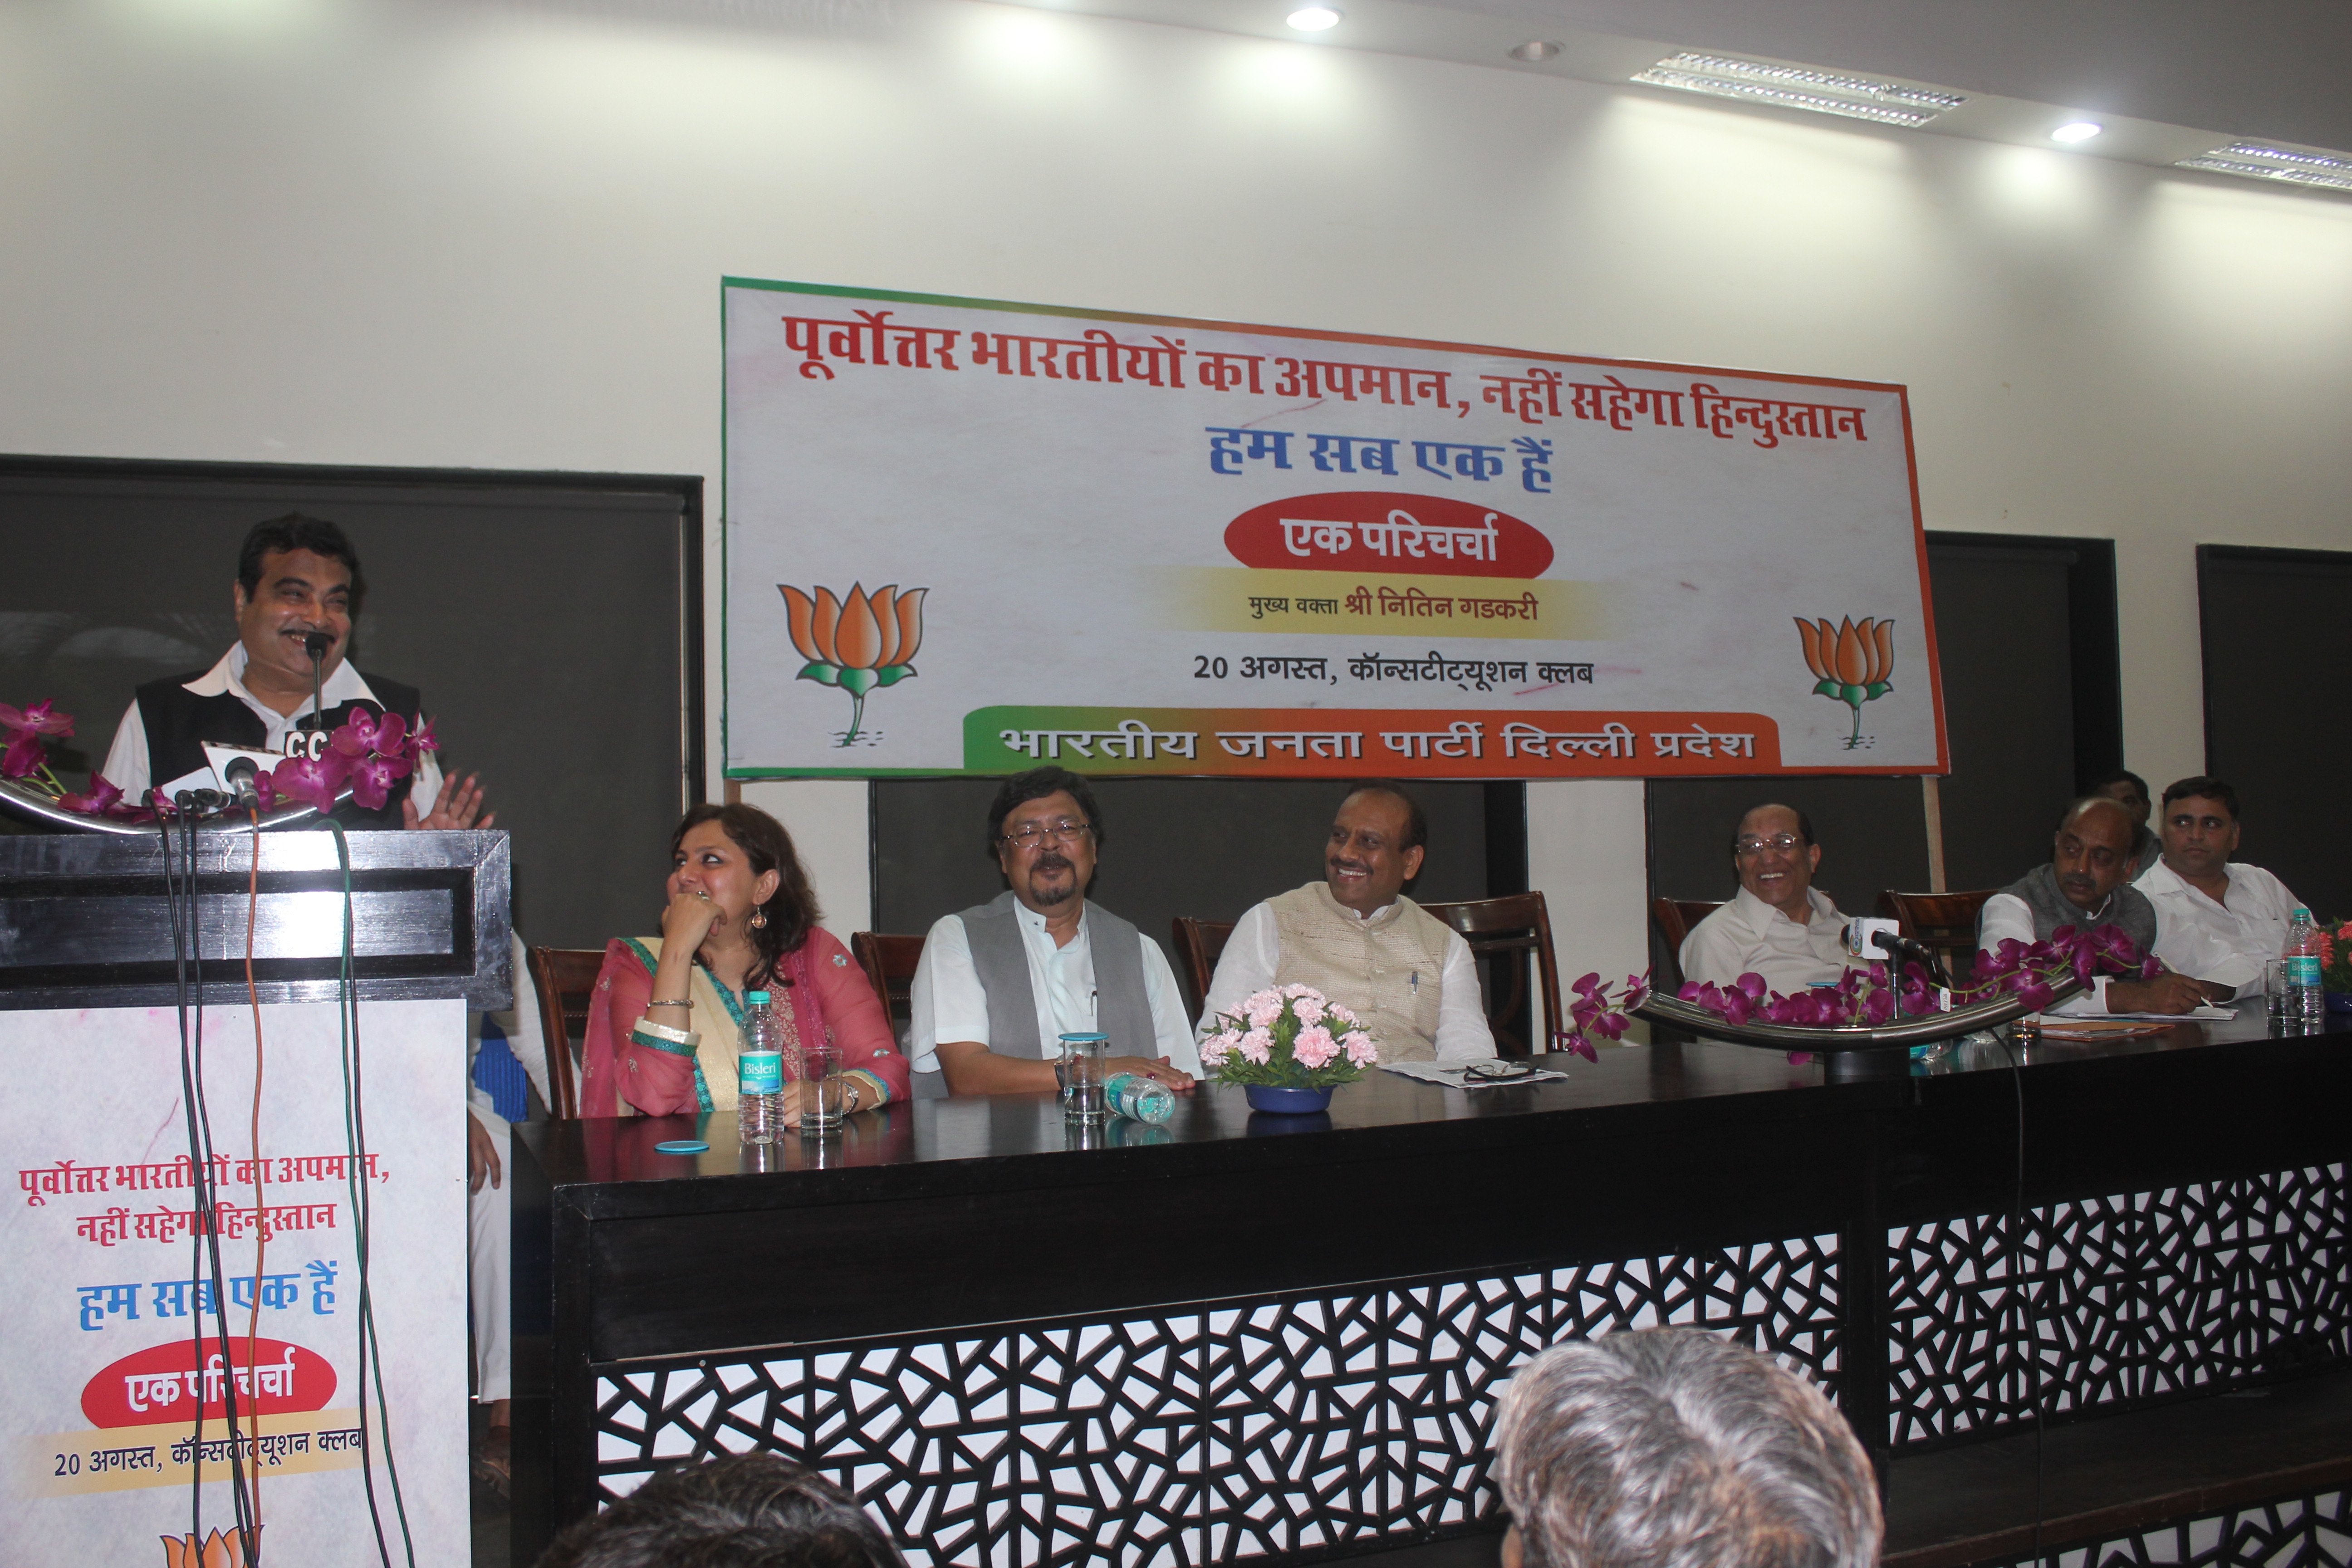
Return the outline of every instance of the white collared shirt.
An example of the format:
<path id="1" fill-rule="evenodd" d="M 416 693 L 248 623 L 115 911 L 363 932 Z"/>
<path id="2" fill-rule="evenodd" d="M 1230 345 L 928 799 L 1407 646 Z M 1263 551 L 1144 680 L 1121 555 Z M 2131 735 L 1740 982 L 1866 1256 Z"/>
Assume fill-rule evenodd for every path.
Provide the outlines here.
<path id="1" fill-rule="evenodd" d="M 1218 960 L 1203 1006 L 1202 1026 L 1220 1015 L 1237 1012 L 1246 997 L 1272 986 L 1280 961 L 1279 931 L 1271 904 L 1260 901 L 1239 920 Z M 1496 1051 L 1484 1008 L 1483 993 L 1474 957 L 1461 934 L 1450 931 L 1440 977 L 1439 1016 L 1434 1046 L 1436 1060 L 1443 1062 L 1476 1060 L 1496 1057 Z M 1377 919 L 1396 906 L 1392 902 L 1367 917 L 1345 906 L 1336 906 L 1352 920 Z"/>
<path id="2" fill-rule="evenodd" d="M 1791 996 L 1815 984 L 1837 983 L 1848 967 L 1867 967 L 1864 961 L 1851 959 L 1843 947 L 1843 930 L 1846 921 L 1829 898 L 1814 887 L 1806 889 L 1810 918 L 1801 923 L 1742 887 L 1734 898 L 1700 921 L 1687 935 L 1678 956 L 1685 982 L 1730 986 L 1744 973 L 1758 973 L 1770 991 Z"/>
<path id="3" fill-rule="evenodd" d="M 2195 978 L 2232 986 L 2238 999 L 2262 992 L 2265 960 L 2280 956 L 2297 900 L 2278 878 L 2261 868 L 2227 861 L 2227 904 L 2218 902 L 2159 861 L 2133 884 L 2154 904 L 2159 920 L 2155 952 L 2172 971 Z"/>
<path id="4" fill-rule="evenodd" d="M 971 958 L 967 931 L 960 914 L 942 917 L 930 928 L 909 992 L 908 1056 L 915 1073 L 939 1073 L 936 1047 L 940 1041 L 991 1044 L 986 994 Z M 1077 931 L 1066 945 L 1056 946 L 1044 916 L 1015 900 L 1012 909 L 1024 942 L 1040 1043 L 1055 1042 L 1062 1033 L 1093 1032 L 1098 1026 L 1089 919 L 1082 913 Z M 1142 974 L 1157 1044 L 1150 1053 L 1134 1051 L 1128 1042 L 1113 1041 L 1113 1054 L 1146 1054 L 1166 1058 L 1176 1068 L 1198 1077 L 1201 1069 L 1197 1049 L 1169 961 L 1159 945 L 1139 931 Z"/>
<path id="5" fill-rule="evenodd" d="M 265 723 L 264 750 L 283 753 L 286 737 L 315 707 L 309 697 L 290 714 L 282 714 L 253 695 L 240 679 L 250 655 L 240 640 L 208 671 L 184 685 L 183 689 L 199 697 L 234 695 Z M 142 798 L 152 784 L 177 784 L 180 781 L 153 781 L 145 727 L 135 700 L 121 721 L 101 773 L 131 800 Z M 383 703 L 349 660 L 342 660 L 324 681 L 320 695 L 329 711 L 352 700 L 366 700 L 382 709 Z M 414 795 L 421 814 L 430 811 L 442 785 L 442 775 L 434 754 L 426 752 L 416 758 Z"/>

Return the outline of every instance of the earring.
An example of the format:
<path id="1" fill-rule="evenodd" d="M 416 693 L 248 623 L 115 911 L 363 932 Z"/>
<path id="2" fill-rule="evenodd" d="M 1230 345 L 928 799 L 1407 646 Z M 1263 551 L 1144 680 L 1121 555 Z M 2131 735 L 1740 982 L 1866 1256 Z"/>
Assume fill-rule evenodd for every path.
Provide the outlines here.
<path id="1" fill-rule="evenodd" d="M 763 910 L 755 910 L 751 918 L 749 923 L 751 928 L 756 930 L 764 928 L 768 922 Z"/>

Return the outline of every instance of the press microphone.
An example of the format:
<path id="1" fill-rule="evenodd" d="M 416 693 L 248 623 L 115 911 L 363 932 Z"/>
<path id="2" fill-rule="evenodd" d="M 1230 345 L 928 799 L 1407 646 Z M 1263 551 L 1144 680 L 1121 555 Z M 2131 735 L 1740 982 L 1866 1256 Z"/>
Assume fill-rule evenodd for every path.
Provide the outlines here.
<path id="1" fill-rule="evenodd" d="M 1856 918 L 1848 921 L 1842 933 L 1843 946 L 1851 957 L 1893 963 L 1901 958 L 1910 958 L 1926 964 L 1931 976 L 1942 977 L 1944 973 L 1942 956 L 1936 950 L 1901 934 L 1898 921 L 1878 918 Z"/>
<path id="2" fill-rule="evenodd" d="M 316 731 L 325 729 L 322 688 L 323 658 L 333 647 L 334 637 L 327 632 L 314 630 L 303 634 L 303 645 L 313 666 L 314 689 L 312 711 L 300 727 Z"/>
<path id="3" fill-rule="evenodd" d="M 239 755 L 231 759 L 223 771 L 223 776 L 236 805 L 241 809 L 258 809 L 259 802 L 257 781 L 258 773 L 257 764 L 251 757 Z"/>

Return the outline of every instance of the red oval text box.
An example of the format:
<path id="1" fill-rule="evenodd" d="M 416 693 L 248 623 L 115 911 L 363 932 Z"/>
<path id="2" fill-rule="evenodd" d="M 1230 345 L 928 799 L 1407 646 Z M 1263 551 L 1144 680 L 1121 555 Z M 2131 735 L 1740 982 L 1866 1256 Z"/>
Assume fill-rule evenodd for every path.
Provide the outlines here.
<path id="1" fill-rule="evenodd" d="M 1224 537 L 1229 552 L 1246 565 L 1260 568 L 1530 579 L 1543 575 L 1554 560 L 1553 546 L 1538 529 L 1506 512 L 1452 498 L 1396 492 L 1325 492 L 1270 502 L 1250 509 L 1228 523 Z"/>
<path id="2" fill-rule="evenodd" d="M 331 1362 L 318 1352 L 275 1339 L 252 1340 L 252 1365 L 247 1367 L 247 1340 L 232 1336 L 224 1353 L 220 1340 L 177 1340 L 148 1347 L 112 1363 L 88 1381 L 80 1401 L 85 1415 L 96 1427 L 143 1426 L 196 1416 L 199 1403 L 205 1418 L 223 1418 L 233 1378 L 238 1415 L 322 1409 L 332 1396 L 338 1382 Z"/>

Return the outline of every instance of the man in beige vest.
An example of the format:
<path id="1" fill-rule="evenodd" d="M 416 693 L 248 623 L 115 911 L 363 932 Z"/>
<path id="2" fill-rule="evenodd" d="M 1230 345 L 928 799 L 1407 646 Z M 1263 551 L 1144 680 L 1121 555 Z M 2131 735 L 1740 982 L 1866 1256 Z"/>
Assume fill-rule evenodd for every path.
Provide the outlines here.
<path id="1" fill-rule="evenodd" d="M 1464 939 L 1402 894 L 1402 886 L 1418 875 L 1424 857 L 1425 822 L 1418 804 L 1394 784 L 1360 786 L 1341 803 L 1326 850 L 1327 878 L 1253 906 L 1238 922 L 1222 955 L 1204 1003 L 1204 1031 L 1218 1014 L 1234 1012 L 1251 994 L 1276 984 L 1306 984 L 1354 1012 L 1379 1045 L 1381 1060 L 1463 1061 L 1496 1056 L 1474 960 Z"/>

